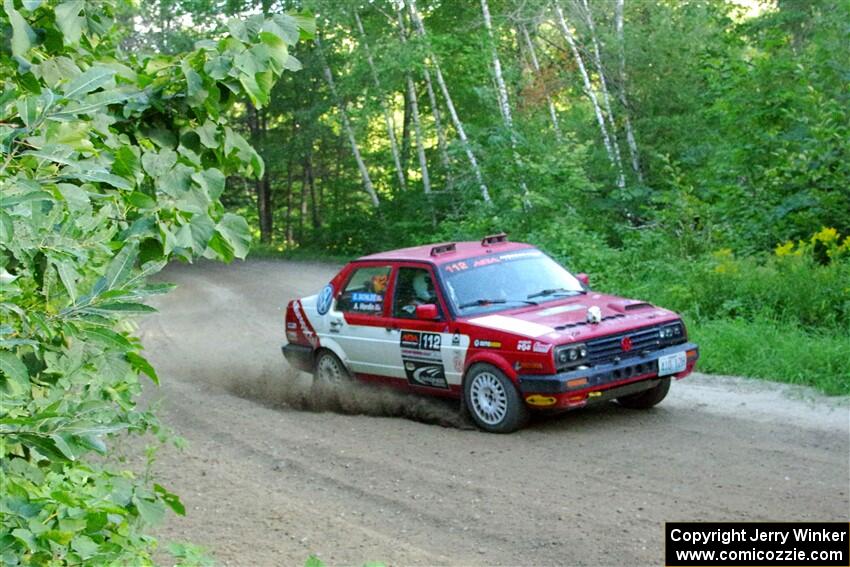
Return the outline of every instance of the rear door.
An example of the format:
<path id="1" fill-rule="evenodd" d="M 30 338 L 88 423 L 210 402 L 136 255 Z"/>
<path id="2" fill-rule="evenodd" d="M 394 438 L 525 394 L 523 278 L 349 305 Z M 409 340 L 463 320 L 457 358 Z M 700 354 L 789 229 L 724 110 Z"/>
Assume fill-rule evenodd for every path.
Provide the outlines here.
<path id="1" fill-rule="evenodd" d="M 330 334 L 346 354 L 348 367 L 356 374 L 400 378 L 400 357 L 398 353 L 398 330 L 393 328 L 388 317 L 390 285 L 393 273 L 393 264 L 376 262 L 356 265 L 331 308 L 329 326 Z"/>

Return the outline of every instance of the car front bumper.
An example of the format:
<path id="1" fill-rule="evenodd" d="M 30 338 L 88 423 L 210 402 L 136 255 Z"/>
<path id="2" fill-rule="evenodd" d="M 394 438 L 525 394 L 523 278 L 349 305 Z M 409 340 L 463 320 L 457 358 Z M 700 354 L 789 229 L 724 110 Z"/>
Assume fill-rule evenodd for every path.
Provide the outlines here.
<path id="1" fill-rule="evenodd" d="M 681 379 L 691 373 L 699 356 L 699 347 L 691 342 L 669 347 L 642 355 L 638 354 L 618 361 L 589 368 L 577 369 L 550 375 L 518 375 L 519 389 L 527 403 L 533 407 L 554 409 L 579 407 L 595 401 L 605 401 L 612 398 L 632 394 L 654 387 L 659 381 L 658 370 L 658 359 L 664 356 L 686 351 L 686 369 L 671 376 Z"/>
<path id="2" fill-rule="evenodd" d="M 293 344 L 285 344 L 280 348 L 289 365 L 297 369 L 307 372 L 313 372 L 313 349 L 308 346 Z"/>

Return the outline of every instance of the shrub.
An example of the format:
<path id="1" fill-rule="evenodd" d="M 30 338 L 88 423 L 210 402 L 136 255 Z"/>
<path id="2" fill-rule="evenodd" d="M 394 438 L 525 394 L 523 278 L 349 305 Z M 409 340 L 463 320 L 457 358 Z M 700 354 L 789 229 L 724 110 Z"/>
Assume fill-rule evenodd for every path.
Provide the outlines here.
<path id="1" fill-rule="evenodd" d="M 184 513 L 179 498 L 160 485 L 92 459 L 92 453 L 108 454 L 108 441 L 120 434 L 158 429 L 155 417 L 134 407 L 141 373 L 158 380 L 125 319 L 152 311 L 143 301 L 150 295 L 167 291 L 168 285 L 147 285 L 145 278 L 161 269 L 169 259 L 205 257 L 229 260 L 246 254 L 248 238 L 246 221 L 224 211 L 218 200 L 229 174 L 261 175 L 264 163 L 243 138 L 228 127 L 224 115 L 237 96 L 247 95 L 255 105 L 266 100 L 272 83 L 284 68 L 295 68 L 286 51 L 309 21 L 286 16 L 249 18 L 230 26 L 230 38 L 202 43 L 184 57 L 136 56 L 115 48 L 116 29 L 109 3 L 14 2 L 6 0 L 0 22 L 11 31 L 11 50 L 0 51 L 0 150 L 0 284 L 0 401 L 0 559 L 7 564 L 147 564 L 155 541 L 142 530 L 162 517 L 167 508 Z"/>

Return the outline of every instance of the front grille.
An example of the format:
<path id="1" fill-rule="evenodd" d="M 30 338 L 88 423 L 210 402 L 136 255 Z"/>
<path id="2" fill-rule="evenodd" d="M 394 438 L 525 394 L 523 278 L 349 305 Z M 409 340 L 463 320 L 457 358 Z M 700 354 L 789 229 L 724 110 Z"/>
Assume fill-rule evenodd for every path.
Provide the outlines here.
<path id="1" fill-rule="evenodd" d="M 638 355 L 645 352 L 651 352 L 670 345 L 685 342 L 684 334 L 672 340 L 661 340 L 659 332 L 663 325 L 652 326 L 587 341 L 586 345 L 588 353 L 588 364 L 592 366 L 612 362 L 619 359 Z M 632 345 L 630 351 L 623 351 L 622 342 L 625 337 L 630 337 Z"/>

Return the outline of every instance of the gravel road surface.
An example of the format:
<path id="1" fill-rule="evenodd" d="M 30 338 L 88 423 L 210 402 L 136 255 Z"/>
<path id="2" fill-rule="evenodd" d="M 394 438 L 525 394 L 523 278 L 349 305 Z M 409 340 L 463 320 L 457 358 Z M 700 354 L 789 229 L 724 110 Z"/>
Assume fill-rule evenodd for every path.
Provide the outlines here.
<path id="1" fill-rule="evenodd" d="M 171 518 L 158 532 L 164 541 L 190 541 L 208 548 L 223 565 L 301 565 L 312 552 L 329 564 L 361 564 L 371 559 L 391 565 L 663 565 L 663 522 L 679 520 L 848 520 L 850 510 L 850 406 L 847 399 L 826 398 L 809 390 L 746 379 L 697 374 L 674 384 L 666 401 L 649 412 L 629 411 L 612 404 L 532 422 L 528 428 L 508 436 L 479 433 L 458 415 L 456 404 L 382 391 L 353 392 L 341 411 L 328 411 L 309 395 L 310 376 L 289 370 L 279 351 L 283 338 L 283 308 L 288 300 L 317 292 L 338 269 L 326 264 L 258 260 L 226 265 L 207 263 L 169 266 L 162 279 L 177 283 L 179 288 L 155 302 L 161 312 L 141 321 L 142 341 L 164 384 L 158 389 L 148 386 L 145 398 L 160 403 L 162 420 L 188 441 L 186 449 L 162 448 L 154 467 L 161 482 L 182 496 L 188 516 Z"/>

